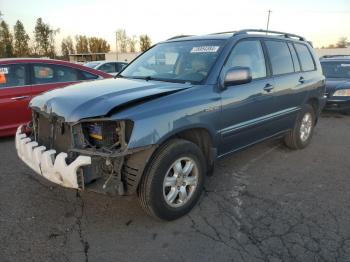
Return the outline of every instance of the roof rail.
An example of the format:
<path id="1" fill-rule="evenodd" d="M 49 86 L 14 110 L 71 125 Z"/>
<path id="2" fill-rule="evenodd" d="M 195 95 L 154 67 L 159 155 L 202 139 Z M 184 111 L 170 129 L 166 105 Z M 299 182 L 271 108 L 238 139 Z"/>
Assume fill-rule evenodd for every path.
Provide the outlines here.
<path id="1" fill-rule="evenodd" d="M 225 34 L 229 34 L 229 33 L 233 34 L 237 32 L 238 31 L 226 31 L 222 32 L 211 33 L 208 35 L 214 35 Z"/>
<path id="2" fill-rule="evenodd" d="M 243 29 L 245 30 L 241 30 L 234 33 L 234 35 L 245 34 L 252 32 L 253 33 L 255 32 L 260 33 L 273 34 L 277 34 L 283 36 L 287 38 L 297 38 L 302 41 L 305 41 L 306 39 L 304 37 L 297 35 L 289 33 L 277 31 L 266 30 L 262 29 Z"/>
<path id="3" fill-rule="evenodd" d="M 192 36 L 194 35 L 179 35 L 172 37 L 166 40 L 171 40 L 179 38 Z"/>
<path id="4" fill-rule="evenodd" d="M 341 57 L 350 57 L 350 55 L 325 55 L 320 58 L 326 58 Z"/>

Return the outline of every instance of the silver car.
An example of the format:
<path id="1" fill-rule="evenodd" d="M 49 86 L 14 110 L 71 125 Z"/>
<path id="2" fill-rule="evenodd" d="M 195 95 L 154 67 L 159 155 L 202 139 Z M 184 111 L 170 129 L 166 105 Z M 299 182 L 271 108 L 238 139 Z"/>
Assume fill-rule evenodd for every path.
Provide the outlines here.
<path id="1" fill-rule="evenodd" d="M 102 60 L 100 61 L 93 61 L 85 63 L 84 66 L 105 72 L 115 76 L 116 75 L 129 63 L 117 61 L 110 61 Z"/>

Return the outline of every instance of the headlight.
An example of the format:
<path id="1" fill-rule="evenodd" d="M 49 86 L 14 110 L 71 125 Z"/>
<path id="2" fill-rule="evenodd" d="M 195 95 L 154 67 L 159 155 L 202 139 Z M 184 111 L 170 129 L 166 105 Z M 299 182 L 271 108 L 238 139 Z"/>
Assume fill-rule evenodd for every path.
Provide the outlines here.
<path id="1" fill-rule="evenodd" d="M 332 95 L 335 96 L 350 96 L 350 89 L 340 89 L 342 90 L 338 90 Z"/>

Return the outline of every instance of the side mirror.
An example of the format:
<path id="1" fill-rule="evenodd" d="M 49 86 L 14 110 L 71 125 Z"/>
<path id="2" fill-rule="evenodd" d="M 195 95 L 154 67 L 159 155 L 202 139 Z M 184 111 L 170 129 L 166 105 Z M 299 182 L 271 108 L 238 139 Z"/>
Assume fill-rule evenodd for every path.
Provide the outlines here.
<path id="1" fill-rule="evenodd" d="M 248 67 L 234 67 L 227 69 L 224 73 L 221 82 L 221 88 L 225 88 L 229 86 L 238 85 L 248 83 L 252 81 L 252 77 L 250 68 Z"/>

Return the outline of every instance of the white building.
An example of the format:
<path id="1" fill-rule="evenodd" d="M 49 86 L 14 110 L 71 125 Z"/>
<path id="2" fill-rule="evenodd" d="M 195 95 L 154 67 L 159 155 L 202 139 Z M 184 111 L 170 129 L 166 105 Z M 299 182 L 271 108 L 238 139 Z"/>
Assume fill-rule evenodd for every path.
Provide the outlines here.
<path id="1" fill-rule="evenodd" d="M 112 60 L 116 60 L 120 61 L 129 62 L 131 61 L 140 54 L 140 52 L 130 53 L 122 53 L 110 52 L 108 53 L 90 53 L 74 54 L 70 54 L 69 56 L 69 60 L 70 62 L 79 63 L 83 63 L 91 61 L 108 60 L 106 61 Z"/>
<path id="2" fill-rule="evenodd" d="M 348 48 L 319 48 L 315 49 L 315 50 L 319 57 L 321 57 L 327 55 L 345 55 L 350 56 L 350 47 L 346 47 Z"/>

